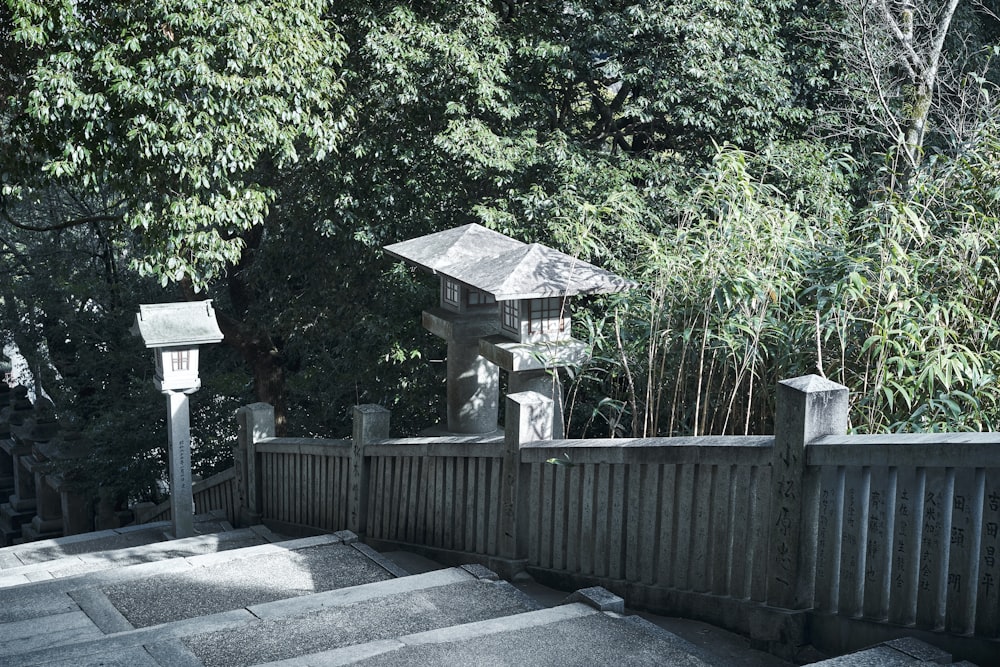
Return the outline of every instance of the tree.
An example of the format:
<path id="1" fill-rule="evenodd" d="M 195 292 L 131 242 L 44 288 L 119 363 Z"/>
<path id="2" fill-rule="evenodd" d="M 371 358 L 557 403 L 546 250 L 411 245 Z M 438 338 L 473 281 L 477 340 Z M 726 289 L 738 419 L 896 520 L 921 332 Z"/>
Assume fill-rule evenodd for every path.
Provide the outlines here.
<path id="1" fill-rule="evenodd" d="M 268 183 L 271 170 L 294 163 L 301 155 L 319 158 L 336 150 L 346 119 L 339 65 L 347 49 L 336 28 L 322 17 L 329 3 L 322 0 L 252 1 L 238 3 L 169 1 L 49 3 L 21 0 L 4 3 L 1 41 L 9 46 L 0 60 L 7 104 L 0 116 L 0 158 L 5 166 L 0 203 L 0 215 L 6 224 L 41 232 L 97 222 L 120 242 L 132 245 L 130 264 L 143 275 L 154 275 L 164 284 L 187 279 L 199 290 L 239 257 L 244 232 L 262 224 L 275 193 Z M 22 217 L 53 190 L 62 190 L 73 206 L 43 225 L 22 221 Z"/>
<path id="2" fill-rule="evenodd" d="M 898 149 L 910 173 L 923 162 L 929 137 L 947 146 L 960 146 L 975 130 L 983 83 L 989 78 L 997 79 L 991 57 L 999 26 L 995 16 L 981 3 L 962 3 L 958 0 L 928 0 L 893 2 L 886 0 L 863 2 L 841 0 L 840 5 L 841 20 L 831 22 L 830 39 L 839 50 L 842 60 L 840 81 L 846 96 L 837 122 L 839 129 L 855 136 L 873 133 L 881 138 L 878 150 Z"/>

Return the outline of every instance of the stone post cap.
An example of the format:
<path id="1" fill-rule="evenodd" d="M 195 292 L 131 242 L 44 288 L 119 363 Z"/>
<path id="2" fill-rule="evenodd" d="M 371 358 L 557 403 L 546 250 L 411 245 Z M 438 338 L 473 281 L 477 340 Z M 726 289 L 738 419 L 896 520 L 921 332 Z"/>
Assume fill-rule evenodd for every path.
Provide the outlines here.
<path id="1" fill-rule="evenodd" d="M 521 405 L 542 404 L 552 404 L 553 400 L 545 395 L 535 391 L 524 391 L 507 395 L 508 400 L 510 400 Z"/>
<path id="2" fill-rule="evenodd" d="M 807 375 L 780 381 L 780 385 L 805 393 L 815 393 L 835 391 L 841 390 L 848 391 L 847 387 L 823 377 L 813 374 Z"/>

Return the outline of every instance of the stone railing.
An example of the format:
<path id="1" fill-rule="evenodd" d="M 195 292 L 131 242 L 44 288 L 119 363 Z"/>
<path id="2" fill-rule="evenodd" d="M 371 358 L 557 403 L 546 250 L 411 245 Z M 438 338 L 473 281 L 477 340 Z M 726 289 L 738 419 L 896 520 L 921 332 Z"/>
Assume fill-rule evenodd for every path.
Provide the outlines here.
<path id="1" fill-rule="evenodd" d="M 857 436 L 824 436 L 808 446 L 806 462 L 815 501 L 816 524 L 812 632 L 829 636 L 860 631 L 873 622 L 897 628 L 915 628 L 952 637 L 996 638 L 1000 633 L 1000 447 L 1000 433 Z"/>
<path id="2" fill-rule="evenodd" d="M 779 653 L 807 643 L 832 652 L 846 651 L 897 636 L 913 634 L 984 665 L 1000 651 L 1000 601 L 997 524 L 1000 520 L 1000 434 L 847 436 L 847 390 L 813 375 L 779 384 L 775 436 L 581 440 L 551 440 L 551 401 L 531 392 L 508 395 L 504 438 L 389 438 L 389 412 L 378 406 L 357 406 L 351 440 L 306 440 L 273 438 L 273 411 L 259 403 L 241 409 L 236 481 L 243 521 L 266 520 L 290 528 L 321 530 L 351 529 L 376 546 L 405 546 L 448 562 L 480 562 L 510 577 L 524 570 L 538 579 L 565 588 L 603 584 L 637 608 L 706 620 L 736 630 Z"/>

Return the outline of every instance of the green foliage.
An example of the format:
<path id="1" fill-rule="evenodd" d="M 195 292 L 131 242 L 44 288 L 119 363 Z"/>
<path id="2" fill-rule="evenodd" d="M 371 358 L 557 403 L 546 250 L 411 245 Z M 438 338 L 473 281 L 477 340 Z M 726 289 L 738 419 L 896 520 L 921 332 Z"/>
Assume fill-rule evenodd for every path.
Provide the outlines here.
<path id="1" fill-rule="evenodd" d="M 4 73 L 15 81 L 0 120 L 0 150 L 5 168 L 2 196 L 5 210 L 20 201 L 37 207 L 40 191 L 65 186 L 106 220 L 121 225 L 120 238 L 134 231 L 131 265 L 143 275 L 154 275 L 164 284 L 185 279 L 202 288 L 241 255 L 241 232 L 262 223 L 276 192 L 265 179 L 266 170 L 294 163 L 302 152 L 320 159 L 336 150 L 347 119 L 340 99 L 345 87 L 338 68 L 347 45 L 322 17 L 328 3 L 317 0 L 222 2 L 169 1 L 49 3 L 22 1 L 8 3 L 10 30 L 4 40 L 35 56 L 25 61 L 4 58 Z"/>
<path id="2" fill-rule="evenodd" d="M 433 281 L 385 259 L 380 246 L 475 220 L 525 241 L 541 241 L 642 282 L 633 293 L 578 301 L 577 336 L 593 343 L 593 361 L 572 371 L 566 408 L 571 434 L 641 435 L 770 431 L 776 381 L 816 371 L 849 386 L 856 429 L 989 428 L 997 423 L 997 141 L 989 45 L 998 27 L 980 12 L 959 12 L 955 20 L 975 33 L 967 52 L 948 42 L 964 78 L 945 91 L 963 104 L 953 142 L 937 130 L 927 143 L 929 158 L 916 170 L 899 169 L 846 56 L 849 44 L 815 37 L 847 33 L 840 3 L 646 2 L 378 2 L 159 0 L 57 3 L 10 0 L 0 8 L 0 258 L 2 325 L 49 375 L 42 380 L 62 411 L 73 412 L 96 443 L 90 468 L 125 498 L 154 497 L 162 474 L 162 405 L 147 380 L 152 366 L 136 341 L 123 336 L 138 303 L 194 298 L 196 289 L 214 299 L 227 340 L 204 354 L 202 390 L 193 397 L 196 472 L 206 475 L 227 465 L 234 408 L 253 399 L 274 403 L 282 431 L 298 435 L 347 435 L 351 404 L 373 402 L 393 408 L 394 430 L 411 434 L 441 419 L 444 346 L 419 328 L 420 311 L 437 302 Z"/>
<path id="3" fill-rule="evenodd" d="M 711 140 L 750 146 L 763 145 L 807 119 L 810 112 L 795 99 L 817 86 L 816 80 L 794 82 L 789 78 L 791 46 L 804 48 L 806 30 L 815 26 L 793 4 L 779 0 L 755 4 L 685 0 L 681 2 L 611 3 L 589 2 L 538 2 L 519 9 L 511 23 L 520 36 L 517 65 L 528 75 L 519 83 L 530 86 L 529 102 L 540 105 L 533 117 L 538 129 L 563 129 L 588 145 L 630 152 L 672 149 L 708 154 Z M 793 21 L 800 26 L 799 32 L 784 28 Z"/>
<path id="4" fill-rule="evenodd" d="M 614 318 L 591 319 L 587 333 L 599 352 L 593 364 L 576 375 L 575 404 L 584 395 L 604 396 L 589 414 L 576 415 L 581 429 L 605 423 L 611 434 L 768 432 L 774 412 L 769 400 L 777 380 L 815 371 L 852 388 L 852 428 L 864 431 L 903 430 L 981 430 L 995 428 L 998 416 L 997 296 L 1000 292 L 998 252 L 997 130 L 993 123 L 957 158 L 936 157 L 919 173 L 905 197 L 891 191 L 876 193 L 868 204 L 847 217 L 852 208 L 826 186 L 826 204 L 790 197 L 747 168 L 767 165 L 768 155 L 748 160 L 745 153 L 725 147 L 685 193 L 674 225 L 646 238 L 644 293 L 618 297 Z M 838 171 L 851 163 L 831 154 L 825 164 L 830 183 L 849 183 Z"/>

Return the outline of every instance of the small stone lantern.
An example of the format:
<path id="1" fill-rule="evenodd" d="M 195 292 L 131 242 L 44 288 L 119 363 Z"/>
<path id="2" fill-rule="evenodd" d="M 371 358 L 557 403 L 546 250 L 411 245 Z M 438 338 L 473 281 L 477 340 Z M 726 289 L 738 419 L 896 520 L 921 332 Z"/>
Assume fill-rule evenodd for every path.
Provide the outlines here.
<path id="1" fill-rule="evenodd" d="M 154 384 L 168 398 L 168 436 L 170 467 L 171 506 L 174 534 L 176 538 L 193 536 L 194 507 L 192 489 L 190 458 L 190 412 L 188 395 L 198 390 L 201 385 L 198 369 L 198 346 L 202 344 L 219 343 L 224 337 L 218 326 L 211 300 L 207 301 L 141 305 L 132 332 L 143 337 L 146 347 L 154 350 L 155 371 Z"/>

